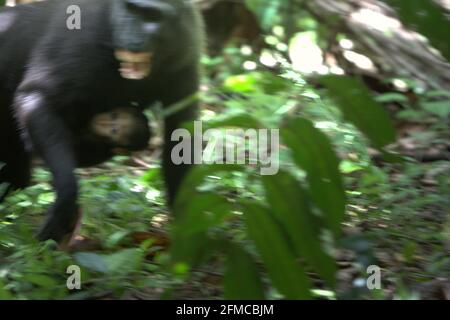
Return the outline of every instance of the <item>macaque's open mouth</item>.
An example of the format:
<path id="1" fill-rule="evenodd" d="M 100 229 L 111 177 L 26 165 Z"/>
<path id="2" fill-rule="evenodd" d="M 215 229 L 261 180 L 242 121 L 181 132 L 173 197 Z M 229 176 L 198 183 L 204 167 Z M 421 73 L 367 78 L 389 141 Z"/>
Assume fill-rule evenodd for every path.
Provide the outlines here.
<path id="1" fill-rule="evenodd" d="M 116 58 L 120 63 L 120 67 L 119 71 L 122 77 L 126 79 L 135 80 L 140 80 L 145 78 L 149 75 L 151 71 L 152 59 L 152 53 L 146 52 L 133 52 L 125 50 L 115 50 L 115 54 Z"/>

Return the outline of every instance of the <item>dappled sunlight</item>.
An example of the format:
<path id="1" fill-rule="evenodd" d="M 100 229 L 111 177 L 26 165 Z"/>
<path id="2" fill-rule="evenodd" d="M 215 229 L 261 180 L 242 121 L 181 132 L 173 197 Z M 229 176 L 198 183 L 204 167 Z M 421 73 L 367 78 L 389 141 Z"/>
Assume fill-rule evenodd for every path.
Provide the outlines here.
<path id="1" fill-rule="evenodd" d="M 356 0 L 317 0 L 297 1 L 275 0 L 229 1 L 140 0 L 88 1 L 54 0 L 0 11 L 0 299 L 93 299 L 108 300 L 207 299 L 213 304 L 229 300 L 270 300 L 271 312 L 253 308 L 262 304 L 230 304 L 229 315 L 281 316 L 277 300 L 293 303 L 297 300 L 450 299 L 450 218 L 448 214 L 450 83 L 450 49 L 445 31 L 450 29 L 448 14 L 437 1 L 396 0 L 394 7 L 390 1 Z M 208 307 L 191 308 L 188 300 L 176 308 L 176 315 L 208 318 Z M 66 14 L 80 23 L 80 30 L 64 21 L 65 5 L 79 8 Z M 37 0 L 8 0 L 8 4 L 30 2 Z M 174 314 L 174 308 L 161 311 Z"/>
<path id="2" fill-rule="evenodd" d="M 323 57 L 323 53 L 319 46 L 313 41 L 311 33 L 303 33 L 297 35 L 292 41 L 290 46 L 289 55 L 292 61 L 293 67 L 296 70 L 306 74 L 315 72 L 324 73 Z"/>
<path id="3" fill-rule="evenodd" d="M 381 32 L 388 32 L 394 29 L 401 27 L 401 23 L 396 19 L 389 17 L 382 13 L 372 10 L 364 8 L 351 14 L 351 18 L 356 22 L 366 25 L 372 28 Z"/>
<path id="4" fill-rule="evenodd" d="M 353 51 L 346 50 L 343 54 L 346 59 L 353 63 L 358 67 L 361 69 L 370 71 L 374 72 L 375 70 L 375 66 L 373 62 L 368 57 Z"/>

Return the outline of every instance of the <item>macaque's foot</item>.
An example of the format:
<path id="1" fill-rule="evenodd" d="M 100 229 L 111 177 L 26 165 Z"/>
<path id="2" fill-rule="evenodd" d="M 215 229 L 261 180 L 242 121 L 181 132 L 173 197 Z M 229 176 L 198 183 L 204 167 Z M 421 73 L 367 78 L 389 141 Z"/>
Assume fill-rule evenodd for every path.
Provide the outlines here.
<path id="1" fill-rule="evenodd" d="M 39 241 L 43 241 L 51 239 L 59 243 L 61 247 L 65 247 L 71 243 L 74 239 L 74 238 L 79 231 L 81 227 L 81 216 L 82 218 L 81 210 L 76 207 L 69 210 L 64 210 L 65 212 L 58 211 L 58 214 L 56 214 L 53 206 L 49 211 L 45 222 L 42 227 L 39 231 L 38 236 Z"/>

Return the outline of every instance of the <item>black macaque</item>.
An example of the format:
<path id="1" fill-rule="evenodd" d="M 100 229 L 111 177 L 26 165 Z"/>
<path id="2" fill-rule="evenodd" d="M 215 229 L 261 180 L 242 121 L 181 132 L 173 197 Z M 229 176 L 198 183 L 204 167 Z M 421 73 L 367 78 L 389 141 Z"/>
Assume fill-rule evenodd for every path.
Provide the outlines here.
<path id="1" fill-rule="evenodd" d="M 78 185 L 74 172 L 77 165 L 76 132 L 96 114 L 110 111 L 119 106 L 133 105 L 141 109 L 159 101 L 165 108 L 196 94 L 199 86 L 199 62 L 203 41 L 203 27 L 200 17 L 189 0 L 50 0 L 31 4 L 0 9 L 0 162 L 5 164 L 0 170 L 0 184 L 6 182 L 13 188 L 25 188 L 30 181 L 30 154 L 35 151 L 42 158 L 52 174 L 56 197 L 55 203 L 48 209 L 46 221 L 39 230 L 38 238 L 42 240 L 52 239 L 60 243 L 72 234 L 79 218 L 77 201 Z M 163 154 L 163 168 L 168 194 L 168 203 L 172 204 L 180 184 L 190 165 L 175 165 L 171 160 L 171 149 L 178 141 L 171 141 L 171 133 L 185 122 L 196 118 L 198 104 L 194 102 L 164 119 L 165 139 Z M 68 20 L 80 12 L 79 27 L 69 28 Z"/>
<path id="2" fill-rule="evenodd" d="M 77 161 L 77 167 L 89 167 L 103 162 L 118 154 L 126 155 L 131 152 L 145 149 L 148 145 L 151 134 L 147 117 L 138 109 L 130 107 L 124 107 L 101 113 L 94 115 L 87 125 L 82 127 L 73 134 L 74 148 Z"/>

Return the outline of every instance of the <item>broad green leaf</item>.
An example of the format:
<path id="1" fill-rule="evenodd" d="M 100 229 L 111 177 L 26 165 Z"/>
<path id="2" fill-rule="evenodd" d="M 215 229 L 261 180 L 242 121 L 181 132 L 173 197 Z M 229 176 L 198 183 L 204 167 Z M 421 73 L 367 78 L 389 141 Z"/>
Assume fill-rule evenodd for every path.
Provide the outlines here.
<path id="1" fill-rule="evenodd" d="M 183 182 L 179 190 L 175 203 L 175 214 L 178 215 L 177 208 L 182 208 L 191 202 L 192 198 L 196 196 L 197 192 L 196 188 L 201 185 L 206 177 L 213 175 L 217 175 L 218 172 L 223 172 L 242 171 L 244 167 L 239 165 L 221 164 L 214 164 L 212 165 L 199 165 L 193 166 L 187 175 L 183 180 Z"/>
<path id="2" fill-rule="evenodd" d="M 148 185 L 152 185 L 150 184 L 159 176 L 161 172 L 160 168 L 154 168 L 147 170 L 142 176 L 140 179 L 140 180 Z"/>
<path id="3" fill-rule="evenodd" d="M 224 295 L 226 299 L 245 300 L 261 300 L 265 299 L 264 289 L 257 266 L 248 252 L 239 246 L 231 243 L 227 247 L 226 256 L 227 254 L 226 269 L 224 279 Z"/>
<path id="4" fill-rule="evenodd" d="M 130 231 L 126 230 L 120 230 L 116 232 L 115 232 L 112 234 L 106 239 L 104 244 L 106 248 L 112 248 L 117 247 L 122 240 L 127 236 L 129 235 Z"/>
<path id="5" fill-rule="evenodd" d="M 78 264 L 90 270 L 103 273 L 116 274 L 125 274 L 139 269 L 143 256 L 143 251 L 138 248 L 133 248 L 131 249 L 125 249 L 108 255 L 83 252 L 75 253 L 74 257 Z"/>
<path id="6" fill-rule="evenodd" d="M 268 210 L 263 207 L 252 204 L 246 204 L 244 210 L 246 224 L 249 236 L 254 242 L 273 284 L 278 290 L 282 294 L 288 299 L 305 299 L 310 298 L 310 282 L 302 266 L 298 263 L 288 240 L 284 235 L 277 223 Z"/>
<path id="7" fill-rule="evenodd" d="M 227 210 L 228 206 L 225 199 L 206 193 L 202 195 L 198 192 L 196 188 L 201 185 L 204 180 L 207 176 L 214 175 L 221 171 L 225 172 L 238 171 L 242 170 L 242 166 L 236 165 L 199 165 L 192 168 L 184 180 L 181 187 L 175 202 L 174 211 L 176 218 L 172 239 L 171 254 L 174 261 L 187 263 L 191 266 L 197 265 L 205 261 L 216 245 L 206 234 L 206 229 L 220 222 L 223 217 L 228 214 Z M 199 196 L 201 201 L 192 201 Z M 195 219 L 201 219 L 206 216 L 205 221 Z M 187 229 L 182 227 L 187 224 Z M 190 217 L 195 220 L 189 221 Z M 212 215 L 207 218 L 208 214 Z M 185 213 L 188 216 L 184 217 Z"/>
<path id="8" fill-rule="evenodd" d="M 264 176 L 263 181 L 266 191 L 266 196 L 274 214 L 279 223 L 286 232 L 291 240 L 298 255 L 304 258 L 321 277 L 327 281 L 329 285 L 334 286 L 335 282 L 336 265 L 334 261 L 323 249 L 320 244 L 319 232 L 314 220 L 308 201 L 307 195 L 296 179 L 286 172 L 281 171 L 277 175 L 271 176 Z"/>
<path id="9" fill-rule="evenodd" d="M 24 274 L 23 276 L 23 280 L 27 281 L 41 287 L 46 288 L 52 288 L 52 289 L 58 285 L 57 281 L 51 277 L 46 275 L 40 274 Z"/>
<path id="10" fill-rule="evenodd" d="M 345 174 L 347 174 L 362 170 L 364 167 L 359 164 L 358 163 L 347 160 L 343 160 L 340 164 L 340 171 Z"/>
<path id="11" fill-rule="evenodd" d="M 206 262 L 208 258 L 217 248 L 218 242 L 212 239 L 204 232 L 200 232 L 193 234 L 184 234 L 183 230 L 178 230 L 173 232 L 170 250 L 172 259 L 175 264 L 183 263 L 188 265 L 190 267 L 194 267 Z"/>
<path id="12" fill-rule="evenodd" d="M 389 144 L 395 141 L 395 129 L 387 111 L 373 99 L 370 92 L 361 81 L 351 77 L 335 76 L 324 76 L 318 80 L 328 89 L 330 96 L 341 110 L 345 118 L 352 123 L 368 137 L 375 147 L 380 149 Z"/>
<path id="13" fill-rule="evenodd" d="M 310 194 L 314 202 L 321 210 L 328 227 L 333 231 L 335 235 L 339 235 L 340 231 L 340 224 L 344 216 L 346 199 L 341 176 L 339 169 L 339 161 L 326 135 L 314 127 L 310 121 L 298 118 L 291 121 L 287 128 L 283 128 L 281 131 L 282 138 L 292 151 L 294 160 L 298 166 L 306 171 Z"/>
<path id="14" fill-rule="evenodd" d="M 375 98 L 376 101 L 380 103 L 387 103 L 394 102 L 403 103 L 407 104 L 409 101 L 407 97 L 403 94 L 399 93 L 393 93 L 389 92 L 391 93 L 387 93 L 379 95 Z"/>
<path id="15" fill-rule="evenodd" d="M 188 202 L 184 203 L 180 206 L 180 203 L 178 202 L 179 207 L 174 208 L 178 214 L 175 224 L 178 231 L 187 235 L 208 230 L 208 229 L 221 223 L 225 217 L 232 211 L 232 207 L 223 196 L 211 193 L 196 193 Z"/>
<path id="16" fill-rule="evenodd" d="M 433 90 L 425 93 L 424 96 L 429 99 L 432 98 L 450 98 L 450 93 L 449 91 L 441 90 Z"/>
<path id="17" fill-rule="evenodd" d="M 119 274 L 126 274 L 134 271 L 139 270 L 141 264 L 143 260 L 144 253 L 141 249 L 137 248 L 131 248 L 122 250 L 109 255 L 104 255 L 104 260 L 106 264 L 108 269 L 108 273 Z"/>
<path id="18" fill-rule="evenodd" d="M 103 273 L 107 273 L 108 269 L 107 265 L 102 255 L 101 255 L 94 253 L 82 252 L 78 252 L 73 255 L 75 260 L 79 265 L 84 267 L 90 270 Z"/>
<path id="19" fill-rule="evenodd" d="M 450 113 L 450 100 L 446 100 L 448 101 L 425 102 L 421 104 L 422 108 L 428 112 L 429 112 L 438 116 L 445 119 L 445 118 L 449 117 Z"/>
<path id="20" fill-rule="evenodd" d="M 264 128 L 264 126 L 252 116 L 242 112 L 238 112 L 240 113 L 229 115 L 218 116 L 211 120 L 206 122 L 202 122 L 202 129 L 203 134 L 208 129 L 228 128 L 232 127 L 233 128 L 239 128 L 246 129 L 251 128 L 253 129 Z M 191 132 L 194 132 L 194 124 L 190 123 L 184 127 Z"/>

